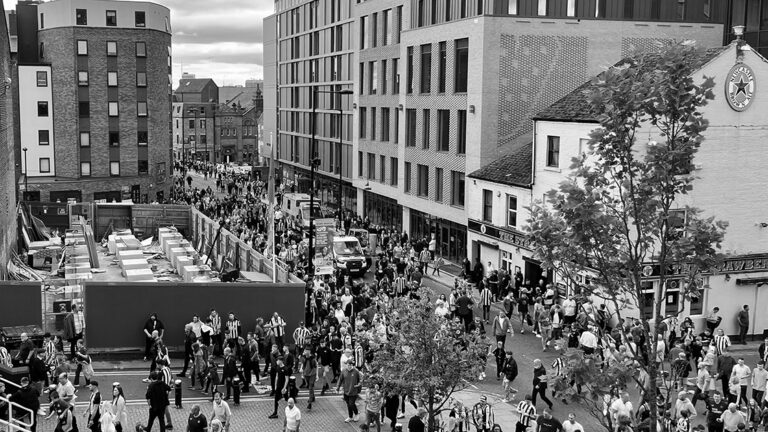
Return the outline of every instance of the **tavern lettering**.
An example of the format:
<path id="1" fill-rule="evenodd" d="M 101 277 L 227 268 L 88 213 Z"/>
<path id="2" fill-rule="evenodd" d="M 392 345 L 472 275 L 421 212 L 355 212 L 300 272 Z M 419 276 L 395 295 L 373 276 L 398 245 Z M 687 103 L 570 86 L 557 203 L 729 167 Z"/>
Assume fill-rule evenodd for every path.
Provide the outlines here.
<path id="1" fill-rule="evenodd" d="M 768 271 L 768 256 L 761 256 L 761 257 L 737 259 L 727 259 L 717 267 L 716 273 L 745 272 L 753 272 Z M 690 271 L 690 264 L 675 264 L 670 266 L 670 274 L 673 275 L 688 274 Z"/>

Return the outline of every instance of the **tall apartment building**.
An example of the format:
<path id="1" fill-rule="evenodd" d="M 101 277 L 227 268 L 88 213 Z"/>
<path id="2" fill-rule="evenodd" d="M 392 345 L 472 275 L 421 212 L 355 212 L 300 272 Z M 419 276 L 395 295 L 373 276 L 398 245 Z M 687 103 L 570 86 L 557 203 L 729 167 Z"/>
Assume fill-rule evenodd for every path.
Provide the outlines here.
<path id="1" fill-rule="evenodd" d="M 727 0 L 687 0 L 682 2 L 622 0 L 405 0 L 395 1 L 375 0 L 353 3 L 349 0 L 277 1 L 275 14 L 265 19 L 265 131 L 275 136 L 278 162 L 285 176 L 305 173 L 309 164 L 308 146 L 311 130 L 310 89 L 317 84 L 326 86 L 326 74 L 316 83 L 312 72 L 333 73 L 337 63 L 332 59 L 341 58 L 342 73 L 352 74 L 338 85 L 350 83 L 356 93 L 352 101 L 352 158 L 341 163 L 346 175 L 351 161 L 352 181 L 358 196 L 351 202 L 354 210 L 379 225 L 394 226 L 418 238 L 435 234 L 440 254 L 453 261 L 463 258 L 466 252 L 465 175 L 507 154 L 528 150 L 532 141 L 532 116 L 602 70 L 635 50 L 647 49 L 659 41 L 695 39 L 703 46 L 722 45 Z M 331 11 L 341 11 L 341 26 L 350 26 L 356 36 L 348 40 L 349 31 L 342 32 L 341 53 L 334 51 L 339 45 L 329 32 L 339 22 L 330 23 Z M 320 167 L 331 167 L 332 154 L 319 152 Z M 318 133 L 327 136 L 324 128 L 327 117 L 318 117 Z M 320 9 L 320 21 L 312 18 L 313 7 Z M 345 61 L 349 49 L 353 64 Z M 309 185 L 298 183 L 303 192 Z M 311 69 L 316 60 L 320 69 Z M 345 19 L 348 9 L 351 23 Z"/>
<path id="2" fill-rule="evenodd" d="M 17 151 L 14 146 L 15 140 L 15 122 L 14 95 L 18 88 L 16 84 L 19 80 L 11 64 L 11 47 L 7 21 L 3 20 L 0 24 L 0 280 L 7 278 L 6 269 L 11 252 L 16 249 L 17 235 L 17 219 L 15 210 L 17 201 L 16 186 L 16 179 L 15 156 Z M 0 7 L 4 6 L 0 0 Z"/>
<path id="3" fill-rule="evenodd" d="M 100 0 L 55 0 L 49 2 L 19 1 L 14 15 L 18 49 L 19 100 L 21 171 L 26 177 L 20 186 L 27 189 L 24 195 L 27 200 L 62 201 L 73 199 L 80 201 L 96 200 L 145 202 L 165 198 L 172 183 L 170 176 L 171 29 L 169 9 L 153 3 Z"/>

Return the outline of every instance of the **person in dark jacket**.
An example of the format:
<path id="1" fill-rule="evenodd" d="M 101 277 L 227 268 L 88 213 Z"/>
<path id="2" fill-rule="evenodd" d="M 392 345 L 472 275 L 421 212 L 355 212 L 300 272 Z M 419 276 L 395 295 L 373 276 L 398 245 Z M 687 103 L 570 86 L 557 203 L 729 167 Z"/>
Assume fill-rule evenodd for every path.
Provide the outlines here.
<path id="1" fill-rule="evenodd" d="M 427 416 L 427 412 L 425 408 L 418 408 L 417 414 L 412 417 L 409 421 L 408 426 L 408 432 L 425 432 L 425 420 Z"/>
<path id="2" fill-rule="evenodd" d="M 20 382 L 21 388 L 14 393 L 9 399 L 10 401 L 18 404 L 25 408 L 29 409 L 32 413 L 31 415 L 25 411 L 19 419 L 19 420 L 33 424 L 30 429 L 32 432 L 36 432 L 37 426 L 37 413 L 40 408 L 40 401 L 39 403 L 40 393 L 36 389 L 30 386 L 30 381 L 28 377 L 23 377 Z"/>
<path id="3" fill-rule="evenodd" d="M 165 416 L 166 407 L 170 405 L 168 397 L 168 392 L 170 388 L 158 378 L 157 372 L 152 372 L 150 376 L 151 381 L 147 389 L 145 397 L 149 406 L 149 417 L 147 427 L 145 428 L 146 432 L 150 432 L 156 417 L 159 423 L 160 432 L 165 432 L 166 428 L 165 420 Z"/>
<path id="4" fill-rule="evenodd" d="M 181 372 L 176 375 L 178 377 L 186 377 L 186 371 L 188 370 L 190 362 L 194 360 L 194 353 L 192 347 L 193 343 L 195 343 L 197 338 L 193 332 L 192 324 L 187 324 L 184 329 L 185 335 L 184 345 L 185 353 L 183 368 Z"/>
<path id="5" fill-rule="evenodd" d="M 225 383 L 226 391 L 226 396 L 223 400 L 229 400 L 232 390 L 234 378 L 238 375 L 238 370 L 236 360 L 232 353 L 232 349 L 228 347 L 224 349 L 224 360 L 222 372 L 222 377 Z"/>
<path id="6" fill-rule="evenodd" d="M 37 350 L 35 355 L 29 363 L 29 373 L 31 382 L 31 386 L 35 388 L 40 394 L 42 392 L 44 384 L 46 389 L 49 384 L 48 370 L 44 360 L 45 358 L 45 351 L 41 350 Z"/>
<path id="7" fill-rule="evenodd" d="M 145 337 L 145 349 L 144 360 L 147 361 L 153 357 L 151 351 L 156 339 L 152 335 L 154 331 L 158 331 L 158 338 L 162 338 L 164 331 L 164 325 L 158 318 L 157 313 L 152 313 L 145 324 L 143 330 Z"/>

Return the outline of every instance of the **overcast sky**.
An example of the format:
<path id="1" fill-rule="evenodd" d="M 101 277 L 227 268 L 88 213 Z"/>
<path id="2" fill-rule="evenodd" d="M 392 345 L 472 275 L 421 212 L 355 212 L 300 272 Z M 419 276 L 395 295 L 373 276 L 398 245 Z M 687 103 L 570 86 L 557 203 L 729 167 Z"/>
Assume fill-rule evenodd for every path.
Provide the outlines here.
<path id="1" fill-rule="evenodd" d="M 199 78 L 213 78 L 218 85 L 243 85 L 245 80 L 251 78 L 263 79 L 262 64 L 262 19 L 274 11 L 274 0 L 152 0 L 171 9 L 171 21 L 173 33 L 173 65 L 174 87 L 178 85 L 178 81 L 183 71 L 195 74 Z M 5 9 L 15 9 L 16 0 L 3 0 Z"/>

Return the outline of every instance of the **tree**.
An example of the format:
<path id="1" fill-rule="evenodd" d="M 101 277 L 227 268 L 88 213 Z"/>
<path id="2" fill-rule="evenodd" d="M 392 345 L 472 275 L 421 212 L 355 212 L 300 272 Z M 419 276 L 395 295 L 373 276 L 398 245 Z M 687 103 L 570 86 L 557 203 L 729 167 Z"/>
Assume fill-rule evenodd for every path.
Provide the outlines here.
<path id="1" fill-rule="evenodd" d="M 387 333 L 385 338 L 375 325 L 370 331 L 358 330 L 357 335 L 359 339 L 365 341 L 373 352 L 373 360 L 369 364 L 371 373 L 366 375 L 365 382 L 370 385 L 375 382 L 380 383 L 384 391 L 400 394 L 410 394 L 419 399 L 428 413 L 428 431 L 437 431 L 440 413 L 450 409 L 448 403 L 452 395 L 476 382 L 485 365 L 479 354 L 488 347 L 477 342 L 474 335 L 466 335 L 462 324 L 434 314 L 434 305 L 428 298 L 434 297 L 430 290 L 423 288 L 418 291 L 420 299 L 402 297 L 395 299 L 385 307 L 383 314 L 387 319 Z"/>
<path id="2" fill-rule="evenodd" d="M 689 43 L 661 47 L 656 51 L 639 55 L 599 75 L 584 92 L 590 111 L 600 125 L 591 132 L 587 152 L 573 160 L 570 173 L 557 189 L 546 193 L 546 203 L 533 203 L 528 228 L 536 255 L 544 264 L 577 286 L 582 275 L 591 276 L 591 284 L 582 287 L 584 295 L 602 299 L 619 318 L 652 309 L 653 325 L 642 325 L 643 341 L 631 356 L 648 375 L 647 400 L 654 401 L 658 391 L 656 383 L 659 376 L 655 361 L 659 330 L 665 316 L 662 310 L 671 279 L 678 282 L 682 294 L 688 301 L 699 297 L 703 287 L 702 274 L 712 270 L 723 257 L 718 253 L 727 223 L 702 217 L 699 209 L 684 205 L 686 196 L 694 187 L 694 157 L 702 142 L 708 125 L 700 110 L 714 97 L 712 78 L 705 77 L 702 83 L 695 83 L 692 75 L 708 57 Z M 647 270 L 653 271 L 659 282 L 652 288 L 643 284 Z M 656 418 L 656 404 L 651 403 L 652 418 Z M 647 135 L 648 144 L 641 142 Z"/>

